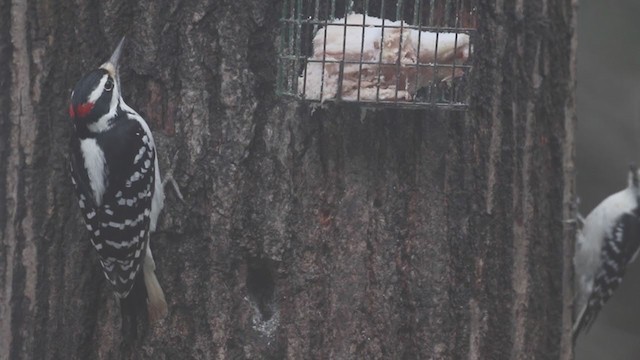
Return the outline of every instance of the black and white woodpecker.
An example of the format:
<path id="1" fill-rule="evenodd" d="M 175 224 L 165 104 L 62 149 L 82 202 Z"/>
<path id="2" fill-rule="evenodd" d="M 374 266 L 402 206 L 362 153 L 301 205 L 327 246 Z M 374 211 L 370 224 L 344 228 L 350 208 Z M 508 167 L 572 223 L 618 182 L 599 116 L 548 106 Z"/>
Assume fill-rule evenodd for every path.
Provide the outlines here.
<path id="1" fill-rule="evenodd" d="M 119 62 L 124 42 L 124 37 L 118 45 L 109 60 L 80 79 L 72 92 L 69 113 L 74 129 L 70 147 L 70 161 L 72 180 L 93 246 L 97 252 L 103 273 L 120 302 L 123 319 L 123 332 L 127 322 L 133 321 L 135 333 L 136 315 L 146 310 L 150 323 L 162 318 L 168 313 L 164 294 L 155 275 L 155 264 L 149 244 L 150 232 L 155 231 L 157 220 L 164 203 L 164 195 L 153 136 L 145 120 L 123 101 L 119 76 Z"/>
<path id="2" fill-rule="evenodd" d="M 627 267 L 637 256 L 640 245 L 640 188 L 638 170 L 635 165 L 630 165 L 627 188 L 609 196 L 598 205 L 591 212 L 583 221 L 582 229 L 578 230 L 575 248 L 574 262 L 575 274 L 577 284 L 575 305 L 576 317 L 573 330 L 574 341 L 581 331 L 587 331 L 594 322 L 600 310 L 620 284 L 625 274 Z"/>

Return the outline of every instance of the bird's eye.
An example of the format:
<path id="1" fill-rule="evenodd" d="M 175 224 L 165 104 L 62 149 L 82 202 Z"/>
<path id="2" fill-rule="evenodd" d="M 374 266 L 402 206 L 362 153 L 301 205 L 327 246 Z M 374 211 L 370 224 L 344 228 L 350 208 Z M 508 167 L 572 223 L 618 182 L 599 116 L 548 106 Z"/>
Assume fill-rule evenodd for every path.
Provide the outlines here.
<path id="1" fill-rule="evenodd" d="M 107 91 L 111 91 L 113 89 L 114 85 L 113 80 L 109 78 L 106 82 L 104 86 L 104 89 Z"/>

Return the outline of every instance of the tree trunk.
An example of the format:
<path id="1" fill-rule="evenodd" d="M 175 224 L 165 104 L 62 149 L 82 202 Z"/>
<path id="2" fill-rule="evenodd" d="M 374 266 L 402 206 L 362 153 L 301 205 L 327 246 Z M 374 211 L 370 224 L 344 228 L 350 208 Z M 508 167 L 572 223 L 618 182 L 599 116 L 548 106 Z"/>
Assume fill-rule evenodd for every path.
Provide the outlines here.
<path id="1" fill-rule="evenodd" d="M 367 111 L 354 105 L 333 105 L 317 109 L 275 96 L 276 49 L 281 3 L 253 0 L 204 3 L 192 0 L 36 2 L 0 0 L 0 115 L 0 146 L 0 359 L 148 359 L 311 359 L 570 359 L 572 235 L 561 220 L 569 218 L 574 186 L 575 0 L 553 1 L 480 0 L 477 8 L 478 30 L 469 109 L 465 112 L 416 111 L 392 109 Z M 171 170 L 185 197 L 184 205 L 167 186 L 168 197 L 152 247 L 169 306 L 169 316 L 132 347 L 121 347 L 119 309 L 101 273 L 72 192 L 66 158 L 72 125 L 65 112 L 71 89 L 82 74 L 104 62 L 123 33 L 128 37 L 121 74 L 125 100 L 149 122 L 157 141 L 163 174 Z"/>

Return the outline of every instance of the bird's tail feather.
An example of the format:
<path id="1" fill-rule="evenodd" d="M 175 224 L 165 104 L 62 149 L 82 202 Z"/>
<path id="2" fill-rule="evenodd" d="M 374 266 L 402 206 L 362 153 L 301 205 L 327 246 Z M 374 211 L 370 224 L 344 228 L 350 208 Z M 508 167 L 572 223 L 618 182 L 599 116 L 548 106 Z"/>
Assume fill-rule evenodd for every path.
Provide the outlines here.
<path id="1" fill-rule="evenodd" d="M 138 272 L 135 282 L 127 297 L 120 299 L 121 314 L 122 320 L 122 334 L 124 339 L 136 340 L 138 336 L 138 323 L 146 324 L 146 312 L 145 310 L 147 306 L 147 291 L 145 286 L 142 272 Z"/>
<path id="2" fill-rule="evenodd" d="M 148 298 L 147 300 L 148 314 L 149 323 L 153 323 L 163 318 L 167 315 L 168 311 L 167 305 L 164 294 L 155 274 L 155 263 L 149 250 L 147 253 L 143 267 L 144 281 Z"/>
<path id="3" fill-rule="evenodd" d="M 573 340 L 574 346 L 580 333 L 585 333 L 589 331 L 592 325 L 593 325 L 601 307 L 591 303 L 591 306 L 587 305 L 584 305 L 578 314 L 575 320 L 573 328 Z"/>

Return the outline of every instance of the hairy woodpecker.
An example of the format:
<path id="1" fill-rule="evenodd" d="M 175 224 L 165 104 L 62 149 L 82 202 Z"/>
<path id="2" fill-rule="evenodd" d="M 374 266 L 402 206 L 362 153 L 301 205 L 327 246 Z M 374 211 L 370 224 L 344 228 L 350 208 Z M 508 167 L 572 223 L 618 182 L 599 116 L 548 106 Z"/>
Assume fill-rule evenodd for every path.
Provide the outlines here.
<path id="1" fill-rule="evenodd" d="M 124 37 L 118 45 L 109 60 L 80 79 L 72 92 L 69 113 L 74 126 L 70 147 L 70 165 L 73 184 L 93 246 L 97 252 L 103 273 L 120 302 L 123 320 L 123 331 L 131 327 L 135 335 L 137 325 L 136 314 L 146 312 L 151 323 L 167 315 L 167 306 L 164 295 L 155 274 L 155 264 L 149 245 L 149 233 L 155 231 L 158 216 L 163 206 L 164 195 L 153 136 L 147 124 L 141 116 L 123 101 L 120 85 L 118 63 L 123 47 Z"/>
<path id="2" fill-rule="evenodd" d="M 577 314 L 573 329 L 574 341 L 581 331 L 587 331 L 594 322 L 603 305 L 607 302 L 621 282 L 627 267 L 637 256 L 640 245 L 640 190 L 638 174 L 638 168 L 631 164 L 628 179 L 628 187 L 608 197 L 592 210 L 590 214 L 585 218 L 582 229 L 578 230 L 575 248 L 574 263 L 577 286 L 575 308 Z"/>

